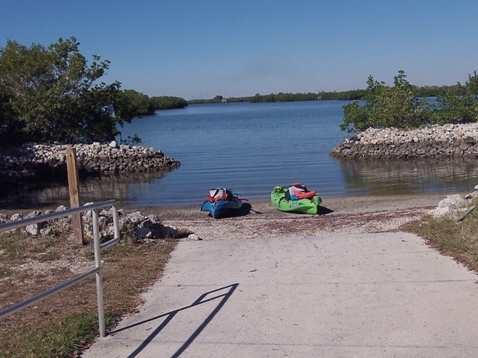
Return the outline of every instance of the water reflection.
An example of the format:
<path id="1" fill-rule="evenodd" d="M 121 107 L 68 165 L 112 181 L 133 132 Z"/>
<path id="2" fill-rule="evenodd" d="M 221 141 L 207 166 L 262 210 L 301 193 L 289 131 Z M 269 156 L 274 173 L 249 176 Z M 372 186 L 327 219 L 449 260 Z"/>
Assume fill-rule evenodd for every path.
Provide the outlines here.
<path id="1" fill-rule="evenodd" d="M 478 168 L 474 159 L 454 158 L 438 158 L 440 159 L 380 160 L 339 160 L 341 167 L 347 191 L 351 194 L 359 192 L 363 195 L 382 195 L 457 192 L 466 192 L 473 191 L 474 185 L 478 184 Z"/>
<path id="2" fill-rule="evenodd" d="M 442 158 L 438 159 L 389 160 L 335 160 L 340 168 L 335 175 L 336 185 L 344 187 L 337 189 L 337 196 L 392 195 L 401 195 L 451 193 L 470 193 L 478 183 L 478 167 L 475 160 L 459 158 Z M 170 170 L 153 173 L 140 173 L 110 177 L 80 179 L 80 203 L 113 199 L 119 200 L 122 207 L 152 206 L 176 203 L 186 189 L 177 185 L 170 175 L 165 179 Z M 43 182 L 15 188 L 0 188 L 0 207 L 4 209 L 38 209 L 55 208 L 60 205 L 69 206 L 68 187 L 66 182 Z M 181 203 L 191 203 L 191 193 L 186 193 Z M 199 202 L 202 198 L 202 191 L 200 197 L 195 201 Z M 325 186 L 332 189 L 332 183 Z M 172 184 L 176 189 L 171 189 Z"/>
<path id="3" fill-rule="evenodd" d="M 79 181 L 80 202 L 83 203 L 113 199 L 120 201 L 126 201 L 135 196 L 135 193 L 143 187 L 151 184 L 157 182 L 165 176 L 170 170 L 143 173 L 125 174 L 114 176 L 107 176 L 99 178 L 84 178 Z M 10 186 L 12 187 L 0 189 L 0 206 L 4 209 L 38 209 L 55 208 L 60 205 L 70 206 L 68 187 L 67 181 L 43 181 L 32 184 L 24 185 L 21 187 Z"/>

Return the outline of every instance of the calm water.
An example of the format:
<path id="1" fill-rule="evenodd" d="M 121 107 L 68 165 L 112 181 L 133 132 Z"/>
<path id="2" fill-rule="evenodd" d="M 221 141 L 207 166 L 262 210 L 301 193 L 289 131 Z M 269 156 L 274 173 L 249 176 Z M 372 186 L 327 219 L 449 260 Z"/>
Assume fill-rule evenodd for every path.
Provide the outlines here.
<path id="1" fill-rule="evenodd" d="M 205 105 L 192 105 L 185 109 L 158 112 L 155 116 L 139 118 L 122 128 L 122 139 L 137 134 L 142 140 L 141 145 L 158 149 L 181 162 L 181 167 L 171 172 L 126 176 L 109 179 L 82 181 L 80 191 L 82 202 L 103 200 L 113 198 L 119 200 L 127 207 L 158 206 L 201 204 L 208 190 L 213 187 L 224 186 L 232 188 L 248 199 L 267 201 L 273 186 L 302 181 L 309 187 L 318 191 L 325 204 L 328 197 L 401 194 L 444 193 L 471 192 L 478 181 L 478 168 L 473 161 L 451 160 L 379 161 L 364 161 L 342 162 L 329 156 L 330 151 L 348 135 L 338 128 L 343 119 L 343 101 L 318 101 L 314 102 L 267 103 L 256 104 L 240 103 Z M 57 185 L 53 187 L 14 193 L 8 198 L 3 200 L 3 205 L 49 205 L 68 202 L 66 185 Z"/>

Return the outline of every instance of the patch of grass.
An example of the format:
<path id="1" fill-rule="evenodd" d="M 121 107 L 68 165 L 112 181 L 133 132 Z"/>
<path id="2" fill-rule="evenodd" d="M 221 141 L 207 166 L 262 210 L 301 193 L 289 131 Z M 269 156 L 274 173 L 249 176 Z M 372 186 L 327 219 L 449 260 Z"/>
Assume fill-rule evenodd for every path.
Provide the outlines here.
<path id="1" fill-rule="evenodd" d="M 475 209 L 461 221 L 457 221 L 450 218 L 434 218 L 430 216 L 426 217 L 421 221 L 416 221 L 405 224 L 401 228 L 402 230 L 414 233 L 426 239 L 428 244 L 436 249 L 441 253 L 452 257 L 472 270 L 478 273 L 478 209 Z"/>
<path id="2" fill-rule="evenodd" d="M 63 239 L 56 237 L 48 237 L 44 238 L 40 237 L 26 237 L 19 231 L 13 231 L 6 233 L 2 233 L 0 237 L 0 249 L 3 255 L 7 255 L 7 259 L 13 260 L 14 259 L 22 261 L 30 257 L 34 256 L 36 260 L 44 262 L 58 260 L 61 255 L 61 251 L 64 247 L 60 244 Z"/>
<path id="3" fill-rule="evenodd" d="M 21 235 L 12 231 L 10 232 L 3 233 L 0 239 L 0 249 L 2 252 L 2 258 L 5 257 L 9 259 L 17 259 L 23 257 L 25 252 L 27 248 L 27 240 L 23 239 Z"/>
<path id="4" fill-rule="evenodd" d="M 97 312 L 86 311 L 70 315 L 66 315 L 50 322 L 39 329 L 31 327 L 27 331 L 22 334 L 22 339 L 16 346 L 10 345 L 10 351 L 3 352 L 10 357 L 71 357 L 73 353 L 95 338 L 98 328 L 98 319 Z M 114 323 L 114 316 L 110 315 L 106 315 L 105 322 L 108 326 Z"/>
<path id="5" fill-rule="evenodd" d="M 61 253 L 60 251 L 52 250 L 47 249 L 47 250 L 43 252 L 37 256 L 37 260 L 40 262 L 51 262 L 57 260 L 59 260 L 61 257 Z"/>
<path id="6" fill-rule="evenodd" d="M 25 309 L 0 320 L 0 357 L 71 357 L 75 352 L 86 346 L 98 335 L 97 303 L 95 277 L 86 280 Z M 79 264 L 82 273 L 95 266 L 91 246 L 77 247 L 72 241 L 61 238 L 35 238 L 11 233 L 0 238 L 0 308 L 5 308 L 55 286 L 69 278 L 79 274 L 69 271 L 69 263 Z M 120 242 L 101 253 L 103 261 L 104 303 L 107 330 L 113 328 L 119 317 L 134 310 L 141 302 L 141 293 L 161 277 L 164 268 L 176 244 L 175 240 L 144 242 L 123 238 Z M 67 266 L 61 266 L 65 261 Z"/>

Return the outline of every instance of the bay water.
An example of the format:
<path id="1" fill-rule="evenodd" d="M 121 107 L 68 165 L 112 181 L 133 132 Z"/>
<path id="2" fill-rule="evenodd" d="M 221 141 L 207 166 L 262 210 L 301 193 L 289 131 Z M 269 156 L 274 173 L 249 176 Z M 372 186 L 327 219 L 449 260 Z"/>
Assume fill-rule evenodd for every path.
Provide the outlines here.
<path id="1" fill-rule="evenodd" d="M 343 107 L 347 101 L 309 101 L 303 102 L 200 104 L 177 110 L 158 111 L 155 115 L 137 118 L 120 129 L 122 133 L 119 141 L 138 135 L 141 139 L 140 146 L 153 147 L 181 162 L 179 169 L 156 173 L 121 175 L 112 178 L 88 179 L 80 181 L 80 198 L 82 202 L 118 199 L 127 208 L 184 205 L 201 205 L 209 189 L 217 187 L 229 187 L 251 201 L 269 201 L 271 189 L 276 185 L 289 185 L 295 182 L 302 182 L 310 189 L 317 190 L 325 205 L 328 197 L 407 194 L 449 194 L 471 192 L 478 181 L 478 168 L 474 160 L 465 160 L 461 158 L 420 160 L 341 160 L 331 157 L 329 153 L 349 135 L 338 128 L 343 120 Z M 0 200 L 0 205 L 11 207 L 35 207 L 69 203 L 67 185 L 57 183 L 15 192 Z"/>

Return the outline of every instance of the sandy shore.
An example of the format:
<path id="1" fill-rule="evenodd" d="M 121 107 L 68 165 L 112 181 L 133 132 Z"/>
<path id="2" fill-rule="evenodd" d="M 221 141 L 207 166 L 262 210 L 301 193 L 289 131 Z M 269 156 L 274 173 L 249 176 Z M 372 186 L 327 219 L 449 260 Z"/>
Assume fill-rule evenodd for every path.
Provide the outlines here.
<path id="1" fill-rule="evenodd" d="M 153 214 L 157 216 L 163 224 L 175 227 L 179 230 L 188 230 L 198 235 L 201 240 L 208 240 L 222 238 L 242 238 L 275 237 L 286 235 L 299 235 L 310 236 L 322 232 L 376 232 L 396 230 L 399 226 L 409 221 L 418 219 L 436 207 L 441 200 L 445 198 L 448 194 L 433 194 L 427 195 L 372 196 L 329 198 L 322 197 L 323 201 L 319 210 L 319 215 L 314 216 L 281 212 L 274 208 L 270 202 L 245 201 L 243 213 L 235 217 L 220 219 L 214 219 L 205 212 L 200 212 L 200 204 L 177 207 L 126 208 L 127 211 L 140 211 L 143 215 Z M 12 210 L 0 210 L 0 214 L 12 215 L 17 212 L 28 214 L 34 210 L 23 209 L 18 211 Z"/>
<path id="2" fill-rule="evenodd" d="M 205 240 L 224 238 L 243 238 L 248 239 L 262 237 L 274 237 L 288 235 L 312 236 L 320 232 L 376 232 L 396 230 L 399 226 L 409 221 L 420 218 L 438 205 L 439 201 L 446 197 L 445 193 L 431 195 L 379 196 L 332 198 L 324 198 L 321 206 L 319 215 L 314 216 L 286 213 L 277 210 L 268 202 L 245 202 L 246 210 L 240 215 L 232 218 L 216 219 L 211 218 L 206 212 L 201 212 L 198 206 L 143 208 L 138 210 L 145 214 L 153 214 L 158 216 L 163 224 L 171 225 L 179 229 L 187 229 L 198 235 L 200 239 Z"/>

